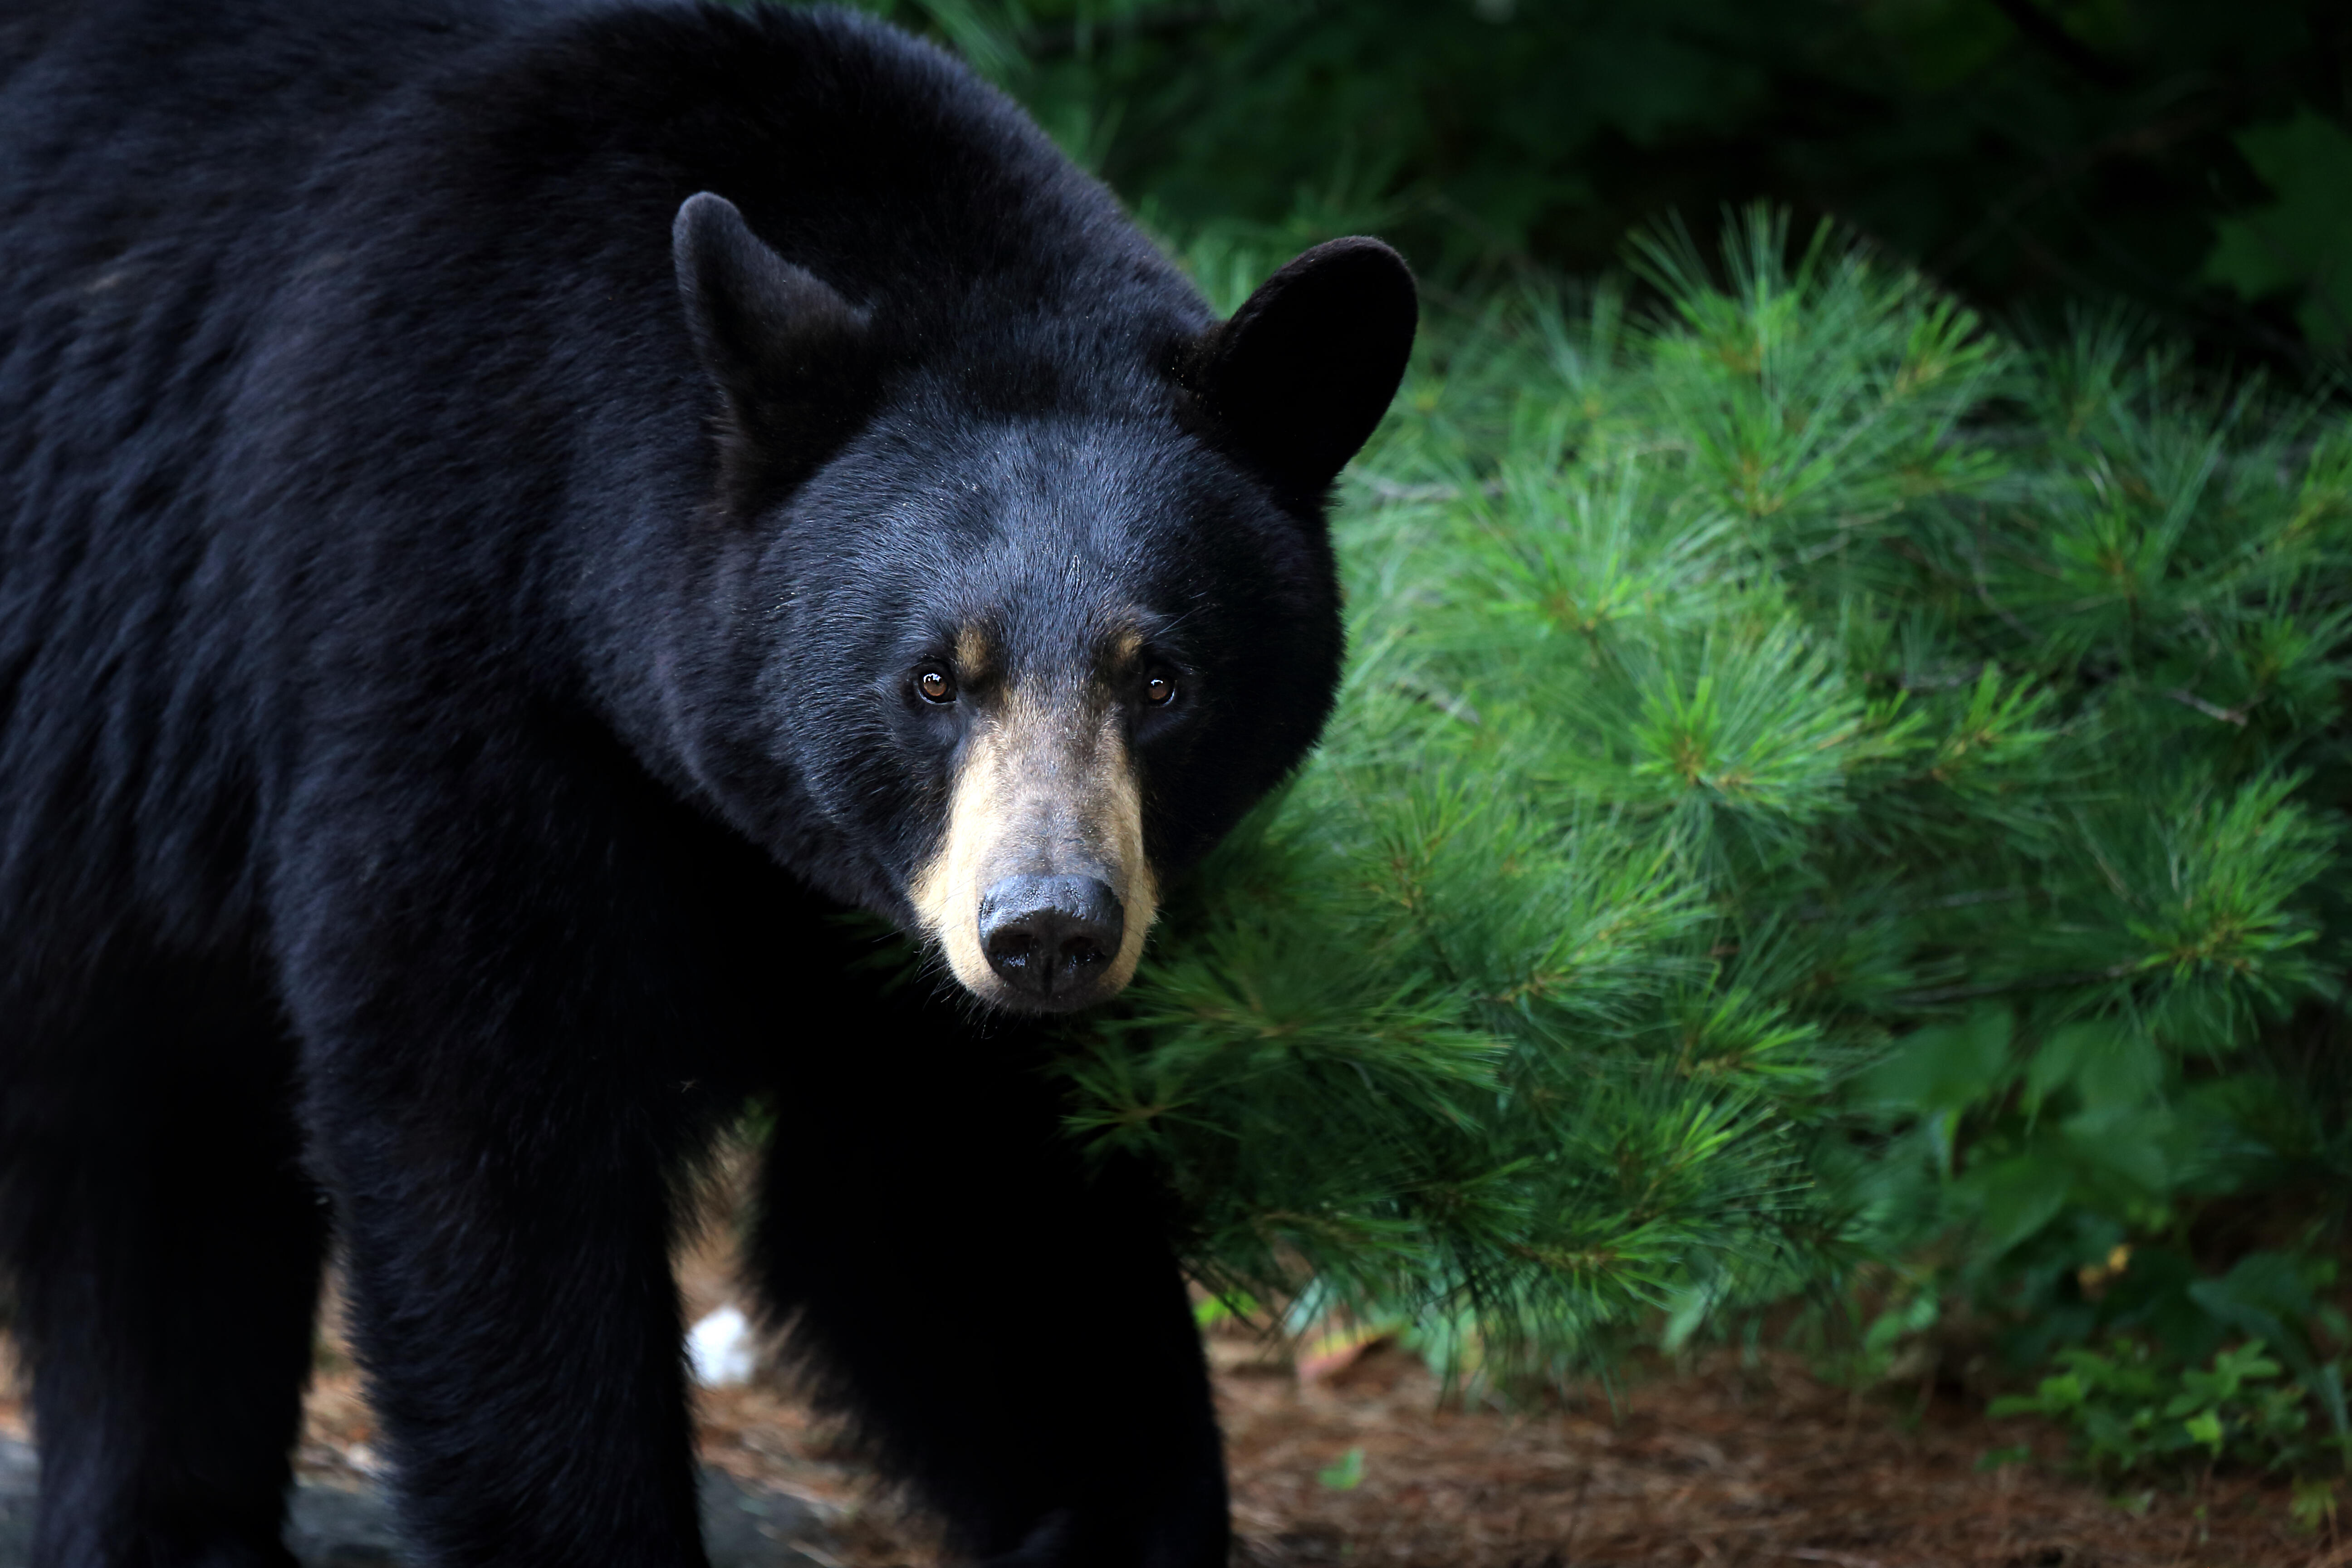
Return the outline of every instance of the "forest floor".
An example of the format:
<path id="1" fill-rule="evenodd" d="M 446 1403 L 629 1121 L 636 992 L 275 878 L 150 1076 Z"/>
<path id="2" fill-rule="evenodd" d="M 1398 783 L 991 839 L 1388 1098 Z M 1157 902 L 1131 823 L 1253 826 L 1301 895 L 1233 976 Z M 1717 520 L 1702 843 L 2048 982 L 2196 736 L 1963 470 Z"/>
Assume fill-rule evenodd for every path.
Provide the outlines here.
<path id="1" fill-rule="evenodd" d="M 2137 1489 L 2121 1499 L 2066 1472 L 2061 1439 L 2038 1422 L 1995 1422 L 1957 1398 L 1857 1396 L 1817 1379 L 1793 1353 L 1722 1354 L 1636 1373 L 1611 1401 L 1598 1391 L 1534 1409 L 1506 1410 L 1449 1397 L 1419 1361 L 1381 1343 L 1308 1378 L 1277 1348 L 1229 1322 L 1211 1331 L 1210 1346 L 1232 1469 L 1239 1568 L 1586 1568 L 1586 1564 L 1813 1565 L 1851 1568 L 2352 1568 L 2352 1518 L 2316 1536 L 2294 1530 L 2284 1487 L 2224 1477 L 2193 1493 Z M 927 1533 L 833 1429 L 778 1380 L 699 1393 L 702 1457 L 710 1467 L 811 1504 L 824 1530 L 799 1546 L 812 1560 L 845 1568 L 930 1568 L 943 1560 Z M 335 1338 L 330 1313 L 299 1462 L 314 1479 L 360 1485 L 378 1471 L 373 1428 L 358 1376 Z M 724 1303 L 731 1293 L 723 1257 L 709 1247 L 683 1261 L 680 1282 L 697 1315 Z M 1115 1366 L 1039 1365 L 1038 1379 L 1117 1377 Z M 0 1436 L 26 1436 L 21 1406 L 0 1390 Z M 2035 1460 L 1982 1472 L 1982 1455 L 2024 1444 Z"/>
<path id="2" fill-rule="evenodd" d="M 1824 1385 L 1794 1355 L 1721 1356 L 1621 1389 L 1614 1410 L 1601 1394 L 1536 1411 L 1463 1406 L 1412 1357 L 1378 1347 L 1340 1373 L 1303 1383 L 1286 1363 L 1240 1334 L 1212 1338 L 1220 1413 L 1227 1437 L 1240 1568 L 1585 1568 L 1589 1565 L 1824 1564 L 1831 1568 L 2340 1568 L 2352 1563 L 2352 1539 L 2296 1533 L 2285 1488 L 2224 1479 L 2196 1496 L 2138 1489 L 2120 1499 L 2065 1472 L 2062 1440 L 2028 1423 L 1993 1423 L 1953 1400 L 1935 1400 L 1924 1413 Z M 816 1502 L 833 1520 L 845 1568 L 927 1568 L 943 1559 L 804 1406 L 772 1389 L 706 1391 L 701 1432 L 708 1462 Z M 2037 1462 L 1979 1472 L 1986 1451 L 2022 1443 L 2037 1449 Z M 1039 1377 L 1116 1375 L 1109 1368 L 1038 1368 Z"/>

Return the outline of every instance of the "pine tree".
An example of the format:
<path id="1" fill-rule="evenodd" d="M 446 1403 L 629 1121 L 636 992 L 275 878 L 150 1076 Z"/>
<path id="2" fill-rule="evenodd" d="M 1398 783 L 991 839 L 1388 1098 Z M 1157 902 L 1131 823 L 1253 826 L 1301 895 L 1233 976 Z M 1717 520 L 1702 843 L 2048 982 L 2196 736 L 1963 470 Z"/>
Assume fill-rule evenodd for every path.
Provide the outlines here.
<path id="1" fill-rule="evenodd" d="M 1339 521 L 1355 652 L 1322 750 L 1182 893 L 1124 1005 L 1074 1037 L 1066 1062 L 1077 1135 L 1160 1160 L 1188 1205 L 1195 1268 L 1211 1286 L 1400 1321 L 1454 1368 L 1586 1365 L 1636 1331 L 1681 1338 L 1727 1307 L 1769 1300 L 1950 1235 L 2045 1286 L 2208 1194 L 2351 1161 L 2319 1106 L 2266 1064 L 2344 971 L 2341 699 L 2352 630 L 2352 421 L 2327 402 L 2199 383 L 2178 359 L 2103 318 L 2049 345 L 2010 343 L 1908 271 L 1825 229 L 1792 255 L 1783 222 L 1759 210 L 1731 225 L 1717 268 L 1678 228 L 1637 242 L 1633 260 L 1659 307 L 1632 313 L 1622 288 L 1507 303 L 1440 337 L 1350 480 Z M 1230 247 L 1194 252 L 1213 293 L 1235 294 L 1252 258 Z"/>

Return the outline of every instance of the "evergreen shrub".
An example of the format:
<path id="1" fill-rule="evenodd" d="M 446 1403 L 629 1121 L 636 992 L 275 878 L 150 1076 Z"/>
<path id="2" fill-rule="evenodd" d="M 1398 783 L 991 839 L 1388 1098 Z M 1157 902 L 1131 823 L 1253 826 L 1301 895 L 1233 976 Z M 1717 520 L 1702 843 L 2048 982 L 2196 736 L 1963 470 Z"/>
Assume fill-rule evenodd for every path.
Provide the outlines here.
<path id="1" fill-rule="evenodd" d="M 1066 1061 L 1078 1135 L 1160 1161 L 1188 1208 L 1196 1270 L 1213 1288 L 1401 1326 L 1449 1371 L 1604 1368 L 1635 1334 L 1679 1342 L 1732 1312 L 1799 1295 L 1872 1304 L 1881 1347 L 1959 1318 L 1991 1326 L 2020 1365 L 2131 1335 L 2188 1368 L 2258 1338 L 2307 1393 L 2319 1431 L 2346 1431 L 2326 1264 L 2352 1175 L 2336 1013 L 2346 960 L 2343 700 L 2352 635 L 2352 420 L 2333 402 L 2206 384 L 2111 320 L 2043 345 L 2008 342 L 1912 273 L 1825 229 L 1791 253 L 1784 222 L 1759 210 L 1731 224 L 1717 267 L 1677 228 L 1637 242 L 1634 263 L 1662 304 L 1633 312 L 1621 289 L 1515 301 L 1442 331 L 1348 484 L 1339 523 L 1355 654 L 1325 746 L 1180 895 L 1124 1005 L 1072 1037 Z M 1231 247 L 1195 250 L 1196 271 L 1230 305 L 1266 261 Z"/>

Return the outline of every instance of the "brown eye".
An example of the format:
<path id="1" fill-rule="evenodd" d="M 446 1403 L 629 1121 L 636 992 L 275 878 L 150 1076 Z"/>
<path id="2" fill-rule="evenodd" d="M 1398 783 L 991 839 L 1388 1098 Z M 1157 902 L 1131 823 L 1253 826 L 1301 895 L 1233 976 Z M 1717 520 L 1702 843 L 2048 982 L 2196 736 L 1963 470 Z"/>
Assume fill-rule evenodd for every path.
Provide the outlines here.
<path id="1" fill-rule="evenodd" d="M 1177 694 L 1177 686 L 1171 679 L 1156 675 L 1147 681 L 1144 692 L 1146 702 L 1152 707 L 1165 707 L 1173 701 Z"/>
<path id="2" fill-rule="evenodd" d="M 917 677 L 917 686 L 919 693 L 927 702 L 942 705 L 953 702 L 956 693 L 956 688 L 951 677 L 942 670 L 935 668 L 923 669 Z"/>

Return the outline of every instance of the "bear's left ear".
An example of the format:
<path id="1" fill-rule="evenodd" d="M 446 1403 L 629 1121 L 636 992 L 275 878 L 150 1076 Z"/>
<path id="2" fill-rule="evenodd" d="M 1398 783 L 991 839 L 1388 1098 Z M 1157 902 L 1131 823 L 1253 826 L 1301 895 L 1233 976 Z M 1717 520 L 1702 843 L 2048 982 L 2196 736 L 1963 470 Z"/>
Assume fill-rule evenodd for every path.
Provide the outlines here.
<path id="1" fill-rule="evenodd" d="M 673 226 L 673 259 L 685 312 L 698 358 L 720 394 L 719 445 L 721 496 L 730 511 L 746 514 L 803 480 L 852 435 L 874 404 L 877 383 L 869 348 L 870 315 L 808 270 L 789 262 L 754 235 L 732 203 L 706 191 L 685 201 Z"/>
<path id="2" fill-rule="evenodd" d="M 1378 425 L 1402 378 L 1417 325 L 1417 288 L 1410 269 L 1396 251 L 1374 238 L 1354 237 L 1330 241 L 1306 251 L 1270 277 L 1226 322 L 1204 334 L 1187 356 L 1179 373 L 1211 420 L 1244 458 L 1296 500 L 1318 499 Z"/>

